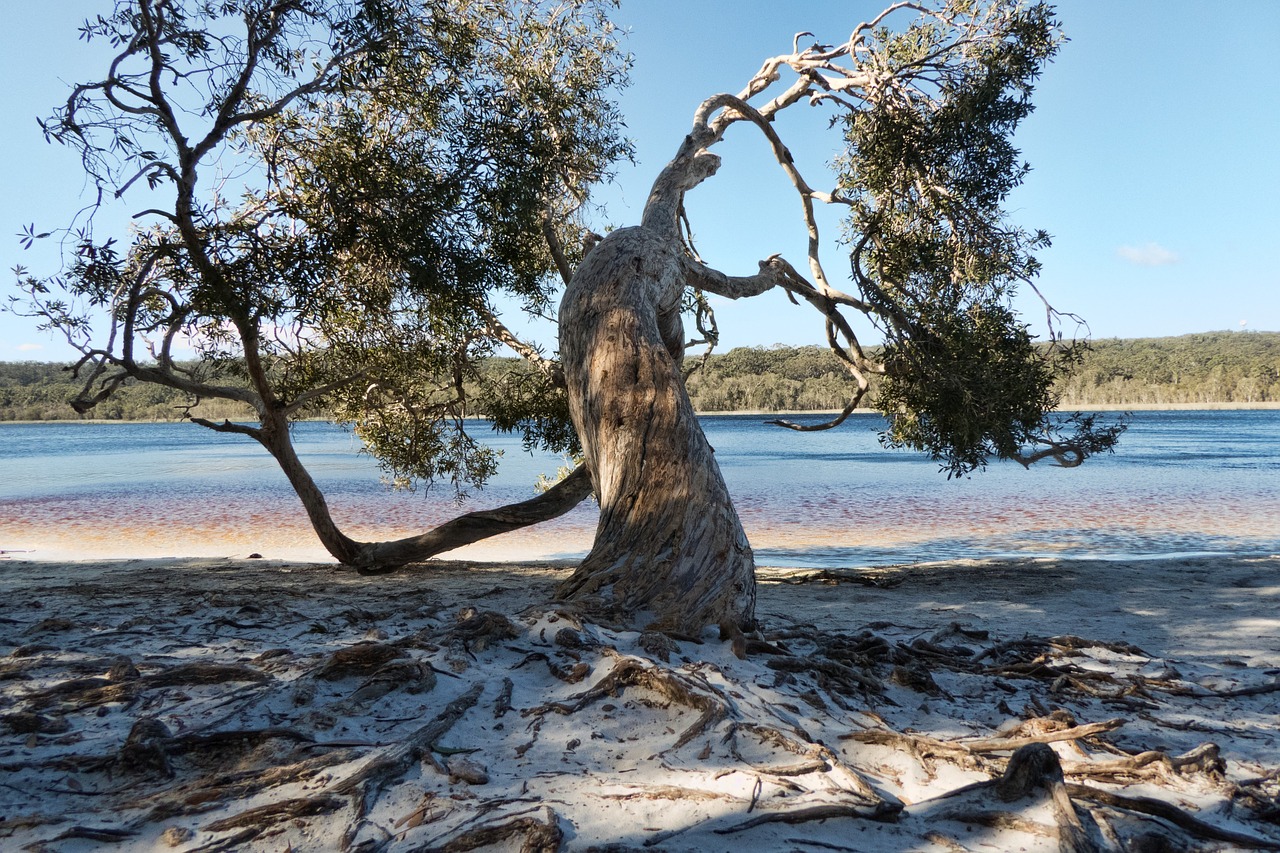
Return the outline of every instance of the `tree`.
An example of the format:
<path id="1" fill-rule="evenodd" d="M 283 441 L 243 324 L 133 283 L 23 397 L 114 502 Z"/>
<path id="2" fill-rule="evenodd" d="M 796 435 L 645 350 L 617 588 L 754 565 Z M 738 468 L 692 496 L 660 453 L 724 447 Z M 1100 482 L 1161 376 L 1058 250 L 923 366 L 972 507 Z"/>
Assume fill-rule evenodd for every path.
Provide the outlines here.
<path id="1" fill-rule="evenodd" d="M 480 484 L 494 471 L 494 453 L 469 435 L 465 419 L 486 401 L 469 399 L 463 384 L 501 340 L 512 344 L 544 370 L 538 393 L 490 403 L 509 428 L 525 428 L 528 440 L 561 452 L 575 449 L 561 394 L 547 391 L 555 376 L 551 363 L 513 337 L 493 312 L 492 298 L 504 293 L 539 311 L 548 304 L 556 272 L 565 275 L 583 238 L 577 215 L 589 187 L 627 150 L 609 93 L 625 81 L 626 63 L 605 14 L 609 0 L 474 3 L 461 0 L 118 0 L 112 15 L 84 22 L 82 38 L 108 41 L 115 54 L 105 78 L 74 87 L 67 103 L 42 125 L 47 139 L 76 148 L 101 197 L 144 194 L 127 247 L 94 236 L 93 221 L 62 233 L 73 251 L 67 274 L 42 280 L 18 271 L 25 298 L 14 305 L 67 337 L 84 355 L 73 368 L 84 384 L 72 404 L 81 412 L 103 404 L 128 378 L 174 388 L 189 396 L 188 418 L 207 429 L 248 435 L 271 453 L 294 486 L 323 545 L 340 561 L 369 569 L 398 565 L 561 513 L 590 493 L 584 472 L 526 503 L 466 516 L 428 534 L 390 543 L 360 543 L 341 533 L 318 487 L 293 450 L 288 424 L 319 406 L 350 424 L 395 479 Z M 253 408 L 256 425 L 202 418 L 200 402 L 227 399 Z M 174 359 L 180 339 L 196 349 L 195 368 Z"/>
<path id="2" fill-rule="evenodd" d="M 324 543 L 339 560 L 368 568 L 400 564 L 557 511 L 594 491 L 602 510 L 594 546 L 559 594 L 595 617 L 690 633 L 714 623 L 735 634 L 753 623 L 755 588 L 752 552 L 684 387 L 684 313 L 693 315 L 702 344 L 717 336 L 705 293 L 743 299 L 776 287 L 817 309 L 853 391 L 838 426 L 879 378 L 878 404 L 890 418 L 883 442 L 925 450 L 951 475 L 967 474 L 994 459 L 1074 465 L 1113 446 L 1123 427 L 1055 417 L 1052 381 L 1079 359 L 1080 346 L 1063 340 L 1047 303 L 1052 345 L 1038 348 L 1009 302 L 1039 269 L 1032 253 L 1049 239 L 1008 223 L 1002 202 L 1028 171 L 1009 140 L 1031 108 L 1031 86 L 1059 43 L 1051 8 L 1008 0 L 898 2 L 836 46 L 814 44 L 768 60 L 740 93 L 713 95 L 697 109 L 688 135 L 655 181 L 640 224 L 585 241 L 575 216 L 589 186 L 626 147 L 611 134 L 617 120 L 604 94 L 624 72 L 606 22 L 594 2 L 484 4 L 437 0 L 421 8 L 392 0 L 323 4 L 261 0 L 218 7 L 245 19 L 248 35 L 237 43 L 186 22 L 171 2 L 136 0 L 87 30 L 126 46 L 106 82 L 78 88 L 48 133 L 82 148 L 90 174 L 103 175 L 99 157 L 115 152 L 134 170 L 120 190 L 141 179 L 176 189 L 176 204 L 124 254 L 85 238 L 64 289 L 111 312 L 109 345 L 83 348 L 91 382 L 80 405 L 94 405 L 127 376 L 253 404 L 260 425 L 198 423 L 258 439 L 289 474 Z M 538 369 L 495 384 L 484 411 L 501 427 L 523 429 L 528 442 L 581 452 L 586 464 L 542 498 L 399 543 L 354 543 L 337 530 L 287 441 L 287 421 L 320 399 L 333 406 L 395 473 L 481 483 L 493 461 L 465 432 L 463 377 L 500 340 Z M 714 146 L 737 124 L 757 130 L 794 187 L 809 240 L 807 277 L 778 255 L 765 259 L 754 275 L 730 276 L 700 261 L 688 238 L 683 197 L 718 170 Z M 805 102 L 830 108 L 843 137 L 836 188 L 818 192 L 807 182 L 774 124 L 783 112 Z M 554 267 L 567 282 L 559 312 L 561 364 L 509 333 L 487 304 L 493 291 L 514 292 L 536 310 L 549 299 L 547 272 Z M 835 288 L 823 264 L 815 201 L 844 207 L 853 293 Z M 197 203 L 197 168 L 220 145 L 228 169 L 250 168 L 257 183 L 234 208 L 218 194 Z M 188 138 L 164 84 L 195 80 L 174 55 L 194 65 L 213 97 L 194 109 L 212 128 Z M 23 283 L 38 316 L 74 337 L 89 327 L 40 280 Z M 208 368 L 177 371 L 168 353 L 179 332 L 201 341 Z M 875 358 L 855 333 L 847 312 L 866 316 L 885 339 Z M 151 364 L 134 358 L 133 340 L 159 334 Z M 165 140 L 164 153 L 139 148 L 138 129 Z M 202 4 L 196 17 L 214 19 L 219 10 Z M 89 142 L 93 130 L 105 131 L 110 145 Z M 321 70 L 298 83 L 308 60 Z"/>
<path id="3" fill-rule="evenodd" d="M 602 511 L 593 550 L 561 589 L 563 596 L 599 613 L 625 620 L 640 614 L 667 630 L 694 631 L 711 622 L 731 632 L 751 625 L 754 607 L 753 555 L 680 379 L 684 343 L 679 310 L 687 287 L 731 298 L 751 297 L 775 286 L 812 305 L 824 316 L 827 341 L 849 371 L 856 389 L 836 426 L 861 402 L 873 373 L 883 375 L 878 404 L 891 420 L 884 443 L 926 450 L 953 476 L 981 468 L 993 457 L 1029 463 L 1051 457 L 1068 466 L 1113 446 L 1122 427 L 1100 427 L 1078 415 L 1068 436 L 1053 419 L 1052 379 L 1078 359 L 1079 347 L 1062 343 L 1042 352 L 1008 305 L 1019 282 L 1031 282 L 1038 269 L 1032 252 L 1049 240 L 1008 224 L 1001 203 L 1027 172 L 1009 138 L 1029 110 L 1032 84 L 1057 47 L 1056 25 L 1048 5 L 950 0 L 936 4 L 898 2 L 839 45 L 802 47 L 769 60 L 738 95 L 714 95 L 698 107 L 690 132 L 654 184 L 639 226 L 613 231 L 585 257 L 565 292 L 560 315 L 561 349 L 571 409 Z M 731 277 L 700 262 L 684 232 L 684 195 L 715 174 L 719 161 L 712 149 L 735 124 L 758 129 L 797 192 L 809 241 L 808 280 L 777 255 L 765 260 L 754 276 Z M 832 107 L 845 140 L 836 190 L 822 193 L 809 186 L 773 124 L 780 113 L 803 101 Z M 834 288 L 822 262 L 814 201 L 846 206 L 854 295 Z M 872 359 L 844 315 L 849 310 L 867 316 L 886 338 L 880 359 Z M 909 10 L 917 16 L 902 32 L 885 26 L 890 17 Z"/>

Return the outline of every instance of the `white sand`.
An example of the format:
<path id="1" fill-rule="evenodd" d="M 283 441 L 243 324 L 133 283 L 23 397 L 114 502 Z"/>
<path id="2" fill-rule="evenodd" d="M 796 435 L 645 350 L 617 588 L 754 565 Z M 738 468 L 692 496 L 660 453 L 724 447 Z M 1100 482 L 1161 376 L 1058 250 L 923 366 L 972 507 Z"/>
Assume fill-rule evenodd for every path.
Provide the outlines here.
<path id="1" fill-rule="evenodd" d="M 219 559 L 63 563 L 0 561 L 0 718 L 0 849 L 371 850 L 466 849 L 490 839 L 501 849 L 527 849 L 768 850 L 1057 850 L 1059 817 L 1045 791 L 1005 803 L 988 787 L 942 796 L 1000 775 L 1009 752 L 939 746 L 931 740 L 966 741 L 1118 720 L 1103 735 L 1054 743 L 1072 785 L 1166 802 L 1212 826 L 1280 846 L 1280 557 L 1218 556 L 1129 562 L 1043 560 L 921 565 L 792 583 L 814 573 L 762 568 L 759 615 L 773 648 L 753 644 L 744 660 L 715 635 L 673 644 L 666 662 L 660 638 L 586 625 L 546 604 L 564 567 L 445 563 L 414 573 L 364 579 L 330 565 Z M 1208 840 L 1162 819 L 1073 794 L 1077 819 L 1103 849 L 1248 849 L 1245 841 Z M 1009 641 L 1066 635 L 1104 643 L 1015 644 Z M 877 801 L 904 806 L 894 820 L 869 820 Z M 883 693 L 850 688 L 850 677 L 883 685 Z"/>

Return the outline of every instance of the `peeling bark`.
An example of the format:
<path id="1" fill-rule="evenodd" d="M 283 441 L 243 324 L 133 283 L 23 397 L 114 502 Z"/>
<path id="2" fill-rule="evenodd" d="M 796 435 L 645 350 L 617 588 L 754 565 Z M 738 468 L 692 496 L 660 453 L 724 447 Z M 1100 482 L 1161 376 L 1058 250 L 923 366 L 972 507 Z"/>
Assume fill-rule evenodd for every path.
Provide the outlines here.
<path id="1" fill-rule="evenodd" d="M 655 180 L 639 226 L 613 231 L 586 255 L 568 285 L 560 309 L 560 348 L 571 412 L 602 509 L 592 550 L 558 594 L 596 617 L 658 630 L 696 634 L 709 625 L 718 625 L 732 635 L 754 624 L 755 590 L 754 557 L 714 457 L 689 400 L 680 371 L 685 342 L 679 307 L 686 288 L 704 289 L 729 298 L 753 297 L 796 276 L 792 267 L 776 255 L 762 262 L 754 276 L 729 276 L 693 260 L 679 231 L 685 193 L 716 173 L 720 158 L 706 150 L 719 141 L 729 121 L 710 121 L 711 113 L 736 99 L 718 95 L 704 102 L 696 113 L 692 132 Z"/>
<path id="2" fill-rule="evenodd" d="M 558 594 L 599 617 L 667 630 L 695 633 L 711 623 L 741 628 L 752 621 L 755 601 L 754 557 L 710 447 L 701 429 L 679 374 L 684 341 L 679 301 L 687 280 L 679 241 L 644 226 L 613 231 L 585 258 L 568 287 L 560 311 L 561 349 L 573 420 L 581 440 L 601 510 L 593 549 Z"/>

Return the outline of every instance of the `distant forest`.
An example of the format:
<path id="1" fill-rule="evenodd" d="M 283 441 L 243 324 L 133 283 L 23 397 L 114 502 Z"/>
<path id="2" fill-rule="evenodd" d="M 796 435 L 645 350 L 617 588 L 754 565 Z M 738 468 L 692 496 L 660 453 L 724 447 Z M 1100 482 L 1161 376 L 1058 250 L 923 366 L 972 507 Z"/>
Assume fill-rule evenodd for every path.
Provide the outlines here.
<path id="1" fill-rule="evenodd" d="M 1059 386 L 1063 408 L 1086 409 L 1092 406 L 1280 403 L 1280 332 L 1217 332 L 1164 338 L 1096 340 L 1077 371 Z M 848 399 L 848 383 L 836 358 L 826 348 L 814 347 L 738 348 L 709 358 L 687 381 L 691 397 L 698 411 L 800 411 L 840 409 Z M 0 362 L 0 421 L 101 419 L 114 420 L 180 420 L 186 400 L 181 393 L 150 384 L 126 384 L 88 416 L 77 415 L 67 402 L 80 388 L 62 364 L 41 362 Z M 248 412 L 221 401 L 200 404 L 198 414 L 213 419 L 246 417 Z"/>
<path id="2" fill-rule="evenodd" d="M 1217 332 L 1160 338 L 1094 340 L 1074 374 L 1058 385 L 1062 408 L 1082 409 L 1090 406 L 1249 403 L 1280 402 L 1280 332 Z M 691 398 L 699 411 L 799 411 L 842 408 L 848 400 L 848 382 L 835 356 L 824 347 L 738 348 L 721 355 L 712 355 L 705 366 L 687 380 Z"/>

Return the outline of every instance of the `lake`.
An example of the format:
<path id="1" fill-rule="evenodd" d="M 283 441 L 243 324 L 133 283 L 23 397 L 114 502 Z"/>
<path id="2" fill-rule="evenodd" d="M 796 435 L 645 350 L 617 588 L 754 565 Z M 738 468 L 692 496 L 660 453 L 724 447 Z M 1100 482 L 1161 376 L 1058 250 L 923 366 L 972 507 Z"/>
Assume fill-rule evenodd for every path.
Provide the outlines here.
<path id="1" fill-rule="evenodd" d="M 1126 559 L 1226 552 L 1270 554 L 1280 552 L 1280 410 L 1136 412 L 1117 452 L 1074 469 L 1001 463 L 971 477 L 949 481 L 922 455 L 879 447 L 880 417 L 855 414 L 841 429 L 799 434 L 765 424 L 759 415 L 705 416 L 703 422 L 761 565 L 837 568 L 962 558 L 1038 556 Z M 11 558 L 48 559 L 248 555 L 300 559 L 329 559 L 314 539 L 298 501 L 267 453 L 247 438 L 215 434 L 191 424 L 0 424 L 0 549 Z M 527 498 L 539 473 L 555 473 L 560 458 L 528 455 L 512 437 L 493 438 L 505 452 L 499 473 L 487 488 L 459 501 L 448 486 L 395 493 L 382 483 L 374 460 L 359 453 L 359 441 L 334 425 L 311 422 L 294 427 L 298 451 L 324 489 L 340 525 L 358 539 L 392 538 L 424 530 L 458 513 Z M 556 521 L 470 547 L 456 555 L 480 559 L 542 559 L 579 556 L 589 547 L 597 513 L 591 504 Z"/>

